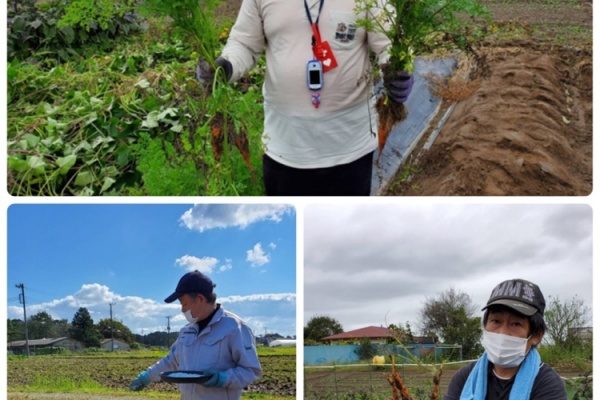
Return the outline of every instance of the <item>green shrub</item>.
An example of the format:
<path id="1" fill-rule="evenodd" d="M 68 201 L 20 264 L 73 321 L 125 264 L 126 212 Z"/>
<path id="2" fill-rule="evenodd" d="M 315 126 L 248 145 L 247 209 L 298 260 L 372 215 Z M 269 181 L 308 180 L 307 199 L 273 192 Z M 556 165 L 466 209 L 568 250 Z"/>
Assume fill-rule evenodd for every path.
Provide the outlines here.
<path id="1" fill-rule="evenodd" d="M 592 343 L 588 343 L 568 348 L 556 345 L 548 345 L 542 346 L 538 349 L 540 353 L 542 360 L 546 363 L 556 368 L 578 369 L 583 370 L 591 369 L 592 361 Z"/>
<path id="2" fill-rule="evenodd" d="M 131 13 L 132 9 L 125 3 L 117 3 L 107 0 L 96 2 L 86 1 L 90 3 L 99 3 L 99 8 L 93 7 L 94 11 L 85 12 L 81 7 L 85 0 L 52 0 L 38 4 L 35 0 L 14 1 L 13 6 L 8 8 L 7 56 L 9 60 L 34 57 L 39 59 L 54 58 L 61 62 L 79 55 L 78 50 L 81 46 L 92 43 L 101 43 L 120 35 L 141 31 L 143 27 L 141 20 Z M 105 5 L 110 4 L 110 11 Z"/>
<path id="3" fill-rule="evenodd" d="M 593 383 L 592 374 L 591 370 L 585 374 L 579 379 L 571 380 L 567 382 L 567 389 L 569 392 L 573 392 L 572 400 L 591 400 L 593 397 Z"/>
<path id="4" fill-rule="evenodd" d="M 65 14 L 58 23 L 59 28 L 70 27 L 77 27 L 85 29 L 87 32 L 99 29 L 106 31 L 115 28 L 114 22 L 118 18 L 124 17 L 128 13 L 134 12 L 135 1 L 129 0 L 73 0 L 66 6 Z"/>
<path id="5" fill-rule="evenodd" d="M 375 356 L 377 352 L 377 347 L 370 340 L 365 338 L 360 341 L 357 348 L 355 349 L 355 353 L 358 355 L 360 360 L 371 360 Z"/>

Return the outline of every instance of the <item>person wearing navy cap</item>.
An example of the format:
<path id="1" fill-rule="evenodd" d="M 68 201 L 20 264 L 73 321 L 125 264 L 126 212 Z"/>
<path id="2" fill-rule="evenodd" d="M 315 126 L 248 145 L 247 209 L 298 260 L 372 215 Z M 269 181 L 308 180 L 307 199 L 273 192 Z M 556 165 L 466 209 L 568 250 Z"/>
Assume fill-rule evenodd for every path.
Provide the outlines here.
<path id="1" fill-rule="evenodd" d="M 477 361 L 459 370 L 452 378 L 443 400 L 567 400 L 565 388 L 561 378 L 551 367 L 543 363 L 536 348 L 541 342 L 546 329 L 544 318 L 545 299 L 537 284 L 521 279 L 513 279 L 502 282 L 495 287 L 483 311 L 483 330 L 481 342 L 485 351 Z"/>
<path id="2" fill-rule="evenodd" d="M 159 381 L 162 372 L 178 370 L 201 371 L 210 378 L 201 384 L 183 383 L 178 385 L 182 400 L 203 399 L 239 399 L 243 388 L 247 386 L 260 376 L 261 369 L 256 350 L 255 340 L 251 330 L 238 316 L 225 310 L 216 302 L 215 285 L 209 277 L 197 270 L 185 274 L 179 281 L 174 292 L 164 300 L 167 304 L 179 299 L 182 312 L 189 323 L 182 328 L 177 339 L 166 356 L 148 369 L 140 373 L 130 386 L 131 390 L 141 390 L 150 383 Z"/>

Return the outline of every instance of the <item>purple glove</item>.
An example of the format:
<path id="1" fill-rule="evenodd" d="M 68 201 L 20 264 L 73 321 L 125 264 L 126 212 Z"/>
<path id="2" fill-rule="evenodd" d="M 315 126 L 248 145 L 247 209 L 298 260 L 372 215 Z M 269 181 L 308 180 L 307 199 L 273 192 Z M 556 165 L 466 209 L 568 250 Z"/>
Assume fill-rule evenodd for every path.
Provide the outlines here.
<path id="1" fill-rule="evenodd" d="M 406 102 L 407 99 L 412 90 L 413 85 L 414 81 L 413 75 L 403 71 L 397 73 L 393 78 L 384 83 L 385 88 L 387 89 L 388 95 L 393 102 L 400 104 Z"/>

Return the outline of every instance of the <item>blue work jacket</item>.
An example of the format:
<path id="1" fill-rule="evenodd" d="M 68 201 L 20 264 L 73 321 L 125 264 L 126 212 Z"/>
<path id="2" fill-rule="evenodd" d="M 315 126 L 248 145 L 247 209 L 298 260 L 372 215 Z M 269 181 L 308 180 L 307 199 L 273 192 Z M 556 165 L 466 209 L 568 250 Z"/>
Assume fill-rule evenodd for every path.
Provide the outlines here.
<path id="1" fill-rule="evenodd" d="M 178 384 L 182 400 L 240 400 L 242 389 L 257 379 L 261 374 L 261 368 L 256 349 L 255 340 L 251 330 L 239 317 L 234 314 L 219 308 L 207 326 L 199 333 L 198 325 L 194 323 L 189 324 L 182 328 L 168 355 L 149 368 L 150 380 L 154 382 L 159 381 L 161 372 L 176 370 L 191 370 L 195 371 L 210 370 L 225 371 L 226 377 L 224 387 L 205 387 L 200 384 Z"/>

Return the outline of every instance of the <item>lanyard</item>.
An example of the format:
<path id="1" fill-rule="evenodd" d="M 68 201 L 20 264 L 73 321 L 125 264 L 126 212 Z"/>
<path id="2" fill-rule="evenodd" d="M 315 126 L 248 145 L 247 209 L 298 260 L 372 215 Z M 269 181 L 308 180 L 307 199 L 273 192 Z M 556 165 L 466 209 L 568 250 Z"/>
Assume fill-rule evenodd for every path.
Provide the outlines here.
<path id="1" fill-rule="evenodd" d="M 309 21 L 312 26 L 313 24 L 313 22 L 311 14 L 306 0 L 304 0 L 304 4 L 306 13 Z M 324 4 L 324 0 L 320 0 L 319 10 L 315 24 L 319 25 L 318 24 L 319 20 L 321 11 Z"/>
<path id="2" fill-rule="evenodd" d="M 320 32 L 319 31 L 318 24 L 321 12 L 322 9 L 324 4 L 324 0 L 320 0 L 320 2 L 318 14 L 315 22 L 313 23 L 312 17 L 307 3 L 307 0 L 304 0 L 305 12 L 306 10 L 307 17 L 310 23 L 312 31 L 313 31 L 312 43 L 313 47 L 317 42 L 321 42 Z"/>

